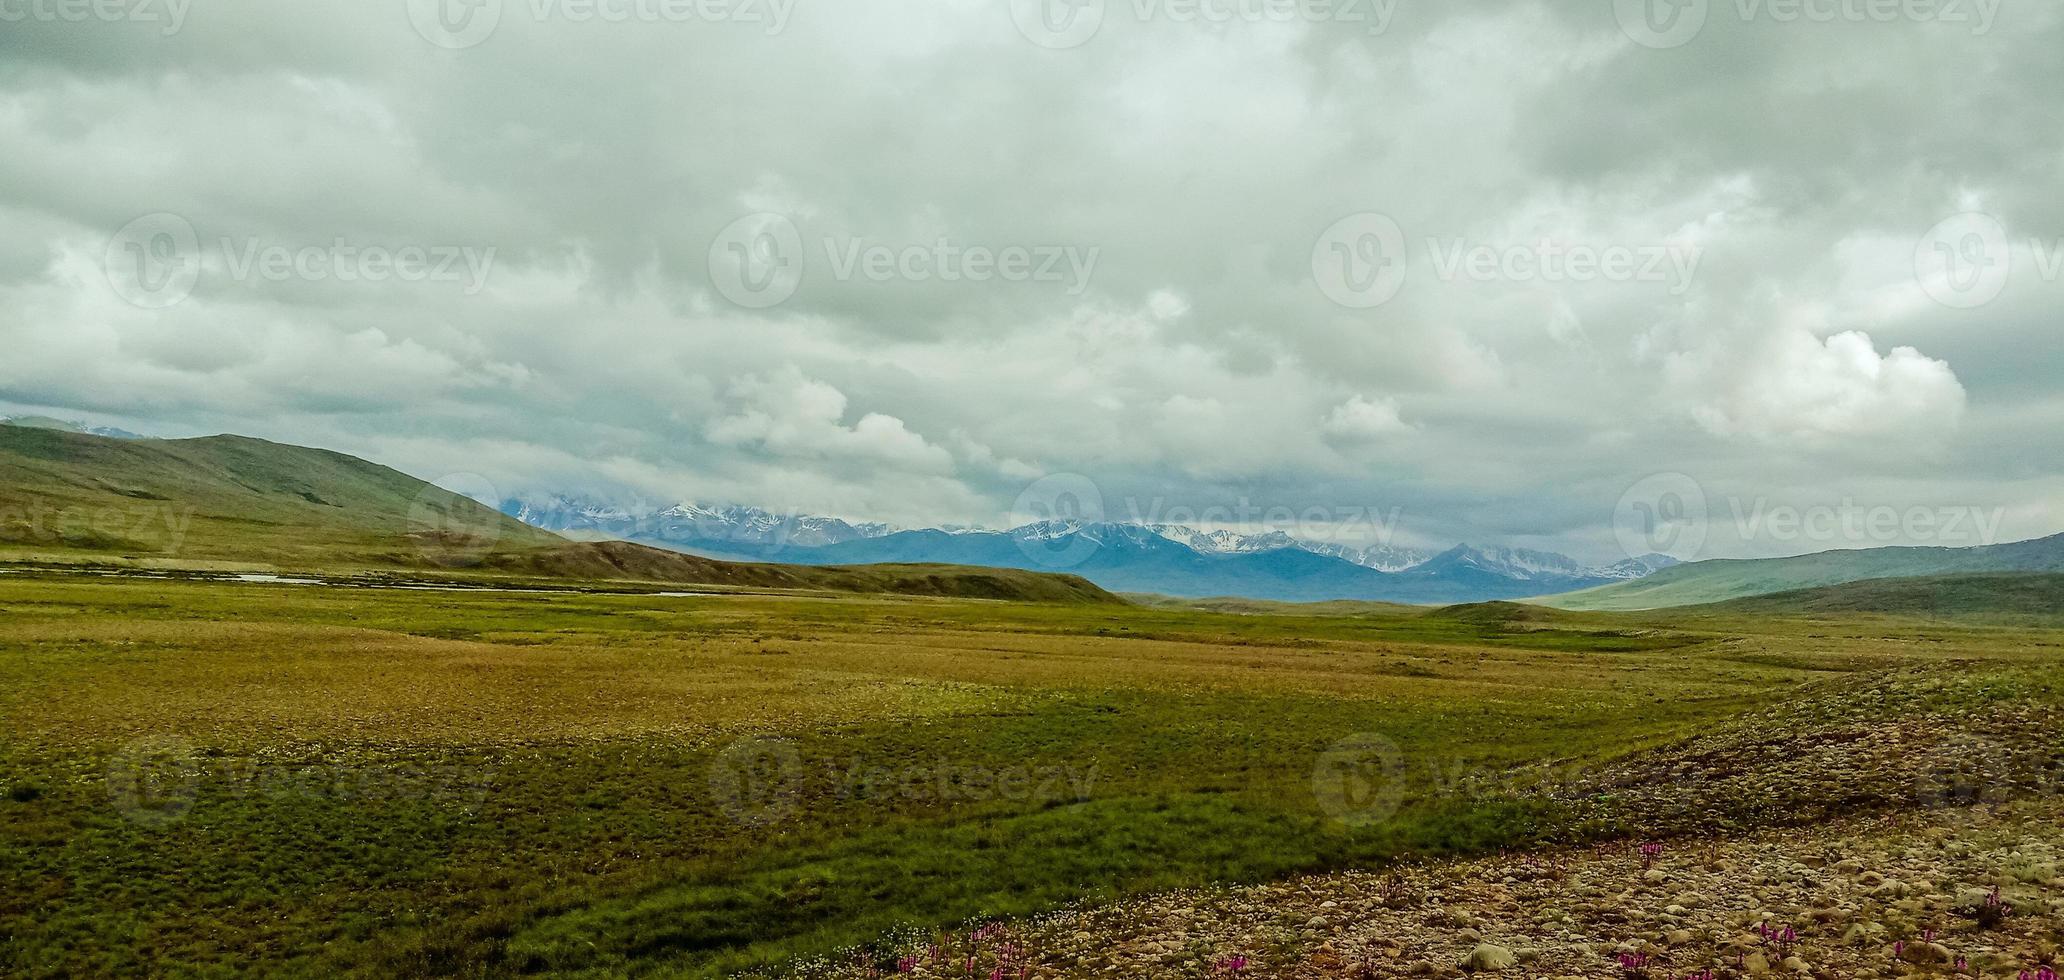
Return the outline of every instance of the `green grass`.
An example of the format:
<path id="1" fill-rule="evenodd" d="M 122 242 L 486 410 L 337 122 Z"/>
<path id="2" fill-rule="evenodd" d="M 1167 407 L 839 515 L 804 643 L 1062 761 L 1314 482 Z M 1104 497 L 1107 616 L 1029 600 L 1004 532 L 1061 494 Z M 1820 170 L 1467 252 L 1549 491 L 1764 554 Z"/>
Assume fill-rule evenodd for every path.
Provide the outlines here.
<path id="1" fill-rule="evenodd" d="M 2055 623 L 2064 619 L 2064 574 L 2036 573 L 1993 573 L 1971 575 L 1878 579 L 1819 588 L 1789 591 L 1736 600 L 1721 605 L 1721 611 L 1734 614 L 1843 616 L 1865 613 L 1930 619 L 1987 620 L 2002 622 Z"/>
<path id="2" fill-rule="evenodd" d="M 1534 600 L 1563 609 L 1632 611 L 1714 603 L 1760 595 L 1830 586 L 1873 579 L 1951 576 L 1998 572 L 2064 572 L 2064 533 L 2041 539 L 1976 547 L 1895 547 L 1835 550 L 1786 558 L 1707 560 L 1678 565 L 1643 578 Z"/>
<path id="3" fill-rule="evenodd" d="M 425 593 L 0 574 L 0 933 L 0 974 L 27 976 L 158 973 L 200 976 L 568 973 L 721 976 L 872 941 L 899 927 L 933 928 L 1130 893 L 1524 844 L 1562 832 L 1552 807 L 1464 790 L 1463 776 L 1547 760 L 1575 765 L 1625 755 L 1857 670 L 1948 661 L 2006 671 L 2054 663 L 2053 632 L 1872 622 L 1770 624 L 1712 613 L 1677 621 L 1483 607 L 1338 616 L 918 600 Z M 1395 745 L 1392 807 L 1340 809 L 1324 775 L 1362 732 Z"/>

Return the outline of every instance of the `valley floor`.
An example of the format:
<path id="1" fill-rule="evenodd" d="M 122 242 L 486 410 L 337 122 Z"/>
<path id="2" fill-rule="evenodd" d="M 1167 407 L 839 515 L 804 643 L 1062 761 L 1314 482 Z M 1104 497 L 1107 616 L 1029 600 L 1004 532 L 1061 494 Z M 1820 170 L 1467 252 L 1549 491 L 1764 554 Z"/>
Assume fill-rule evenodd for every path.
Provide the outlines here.
<path id="1" fill-rule="evenodd" d="M 1794 952 L 1821 977 L 1889 969 L 1891 942 L 1927 957 L 1930 939 L 2000 978 L 2055 954 L 2054 803 L 2064 761 L 2064 633 L 2050 628 L 1881 618 L 1575 614 L 1513 606 L 1241 614 L 1193 609 L 921 599 L 415 591 L 21 573 L 0 580 L 0 975 L 749 977 L 926 969 L 940 930 L 978 932 L 988 977 L 1001 941 L 1033 976 L 1098 976 L 1359 976 L 1454 972 L 1480 943 L 1479 967 L 1512 955 L 1518 975 L 1631 976 L 1611 959 L 1627 943 L 1665 980 L 1720 959 L 1723 974 L 1780 951 L 1729 949 L 1763 912 L 1796 929 Z M 2013 913 L 1979 933 L 1957 909 L 1995 883 Z"/>
<path id="2" fill-rule="evenodd" d="M 2064 948 L 2064 749 L 2051 707 L 2021 691 L 1994 698 L 1964 684 L 1935 670 L 1896 669 L 1846 678 L 1712 727 L 1708 732 L 1579 771 L 1511 770 L 1468 790 L 1557 799 L 1558 838 L 1597 838 L 1586 846 L 1545 846 L 1483 859 L 1402 863 L 1383 871 L 1348 871 L 1249 887 L 1177 891 L 994 927 L 977 943 L 959 935 L 924 939 L 905 948 L 902 973 L 963 977 L 969 954 L 1010 976 L 1374 978 L 1502 973 L 1531 977 L 1726 978 L 1771 974 L 1849 978 L 1937 975 L 2010 978 L 2057 963 Z M 818 977 L 868 977 L 880 969 L 872 963 L 817 963 L 799 972 Z"/>

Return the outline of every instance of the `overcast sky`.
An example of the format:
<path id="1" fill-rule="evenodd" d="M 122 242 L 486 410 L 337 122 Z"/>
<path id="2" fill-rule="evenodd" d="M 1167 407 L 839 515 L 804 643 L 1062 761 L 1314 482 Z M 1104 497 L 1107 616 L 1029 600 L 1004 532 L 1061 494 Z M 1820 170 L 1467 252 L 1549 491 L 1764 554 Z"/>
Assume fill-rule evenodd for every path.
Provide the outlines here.
<path id="1" fill-rule="evenodd" d="M 227 431 L 344 450 L 435 480 L 483 480 L 505 496 L 556 490 L 653 501 L 729 501 L 909 524 L 1003 523 L 1093 486 L 1109 517 L 1298 521 L 1307 534 L 1395 532 L 1395 544 L 1510 543 L 1615 558 L 1653 514 L 1706 513 L 1697 541 L 1657 541 L 1702 556 L 1776 554 L 1895 542 L 1966 544 L 2064 531 L 2064 109 L 2064 29 L 2052 0 L 1563 0 L 1528 2 L 1069 0 L 441 0 L 303 4 L 206 0 L 0 1 L 0 411 L 49 413 L 173 436 Z"/>

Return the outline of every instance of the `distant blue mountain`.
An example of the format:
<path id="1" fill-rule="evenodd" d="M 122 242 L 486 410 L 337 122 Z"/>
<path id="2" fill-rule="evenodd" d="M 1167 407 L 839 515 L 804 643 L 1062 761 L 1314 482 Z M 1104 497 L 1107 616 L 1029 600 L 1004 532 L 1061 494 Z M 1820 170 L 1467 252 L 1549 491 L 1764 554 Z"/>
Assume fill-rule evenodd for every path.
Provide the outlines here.
<path id="1" fill-rule="evenodd" d="M 761 557 L 810 564 L 861 564 L 885 562 L 928 562 L 1073 572 L 1113 591 L 1144 592 L 1187 597 L 1232 596 L 1288 601 L 1352 599 L 1423 603 L 1449 603 L 1538 596 L 1622 580 L 1572 567 L 1568 573 L 1504 569 L 1487 553 L 1461 546 L 1414 568 L 1388 572 L 1291 546 L 1259 552 L 1205 554 L 1140 526 L 1102 523 L 1082 525 L 1033 525 L 1004 532 L 905 531 L 817 548 L 791 548 Z"/>
<path id="2" fill-rule="evenodd" d="M 1381 546 L 1361 548 L 1334 543 L 1302 541 L 1279 531 L 1253 535 L 1224 531 L 1201 533 L 1185 526 L 1048 521 L 1007 530 L 941 529 L 894 530 L 879 524 L 855 524 L 832 518 L 774 514 L 752 507 L 682 504 L 653 511 L 558 497 L 505 503 L 504 512 L 549 530 L 600 533 L 717 558 L 815 565 L 934 563 L 1076 573 L 1109 590 L 1191 597 L 1235 596 L 1286 601 L 1367 600 L 1442 604 L 1547 595 L 1638 578 L 1674 562 L 1665 556 L 1649 556 L 1602 568 L 1587 567 L 1566 556 L 1518 549 L 1459 546 L 1437 555 Z"/>

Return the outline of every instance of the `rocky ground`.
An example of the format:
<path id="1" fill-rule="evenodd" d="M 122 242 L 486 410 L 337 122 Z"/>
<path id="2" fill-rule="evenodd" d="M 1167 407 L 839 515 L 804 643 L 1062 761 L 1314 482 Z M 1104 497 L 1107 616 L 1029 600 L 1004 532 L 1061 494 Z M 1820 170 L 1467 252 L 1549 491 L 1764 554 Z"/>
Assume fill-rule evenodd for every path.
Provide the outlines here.
<path id="1" fill-rule="evenodd" d="M 1259 886 L 1168 893 L 910 945 L 897 964 L 814 964 L 802 972 L 819 977 L 1247 977 L 1363 979 L 1492 973 L 1527 978 L 1679 978 L 1957 976 L 2054 980 L 2064 942 L 2064 800 L 2056 791 L 2064 747 L 2042 708 L 2015 698 L 1969 698 L 1941 675 L 1891 674 L 1834 685 L 1817 696 L 1788 701 L 1698 738 L 1583 772 L 1502 774 L 1485 791 L 1552 795 L 1567 804 L 1569 838 L 1610 841 L 1473 860 L 1411 864 L 1383 871 L 1336 873 Z"/>
<path id="2" fill-rule="evenodd" d="M 1235 973 L 1255 977 L 1376 978 L 1501 973 L 1526 977 L 1723 977 L 1783 974 L 1854 978 L 1948 974 L 1963 960 L 1966 975 L 2010 978 L 2055 962 L 2064 936 L 2064 810 L 2047 806 L 1982 806 L 1913 818 L 1873 819 L 1746 835 L 1693 844 L 1630 845 L 1404 868 L 1381 874 L 1349 873 L 1215 893 L 1177 893 L 1036 922 L 1019 941 L 1037 954 L 1033 976 L 1193 976 Z"/>
<path id="3" fill-rule="evenodd" d="M 1694 835 L 1827 820 L 1866 812 L 1944 808 L 2064 794 L 2064 733 L 2058 732 L 2047 703 L 1933 670 L 1890 672 L 1827 685 L 1815 693 L 1777 703 L 1686 741 L 1562 777 L 1545 773 L 1531 777 L 1540 791 L 1570 804 L 1570 825 L 1592 837 Z"/>

